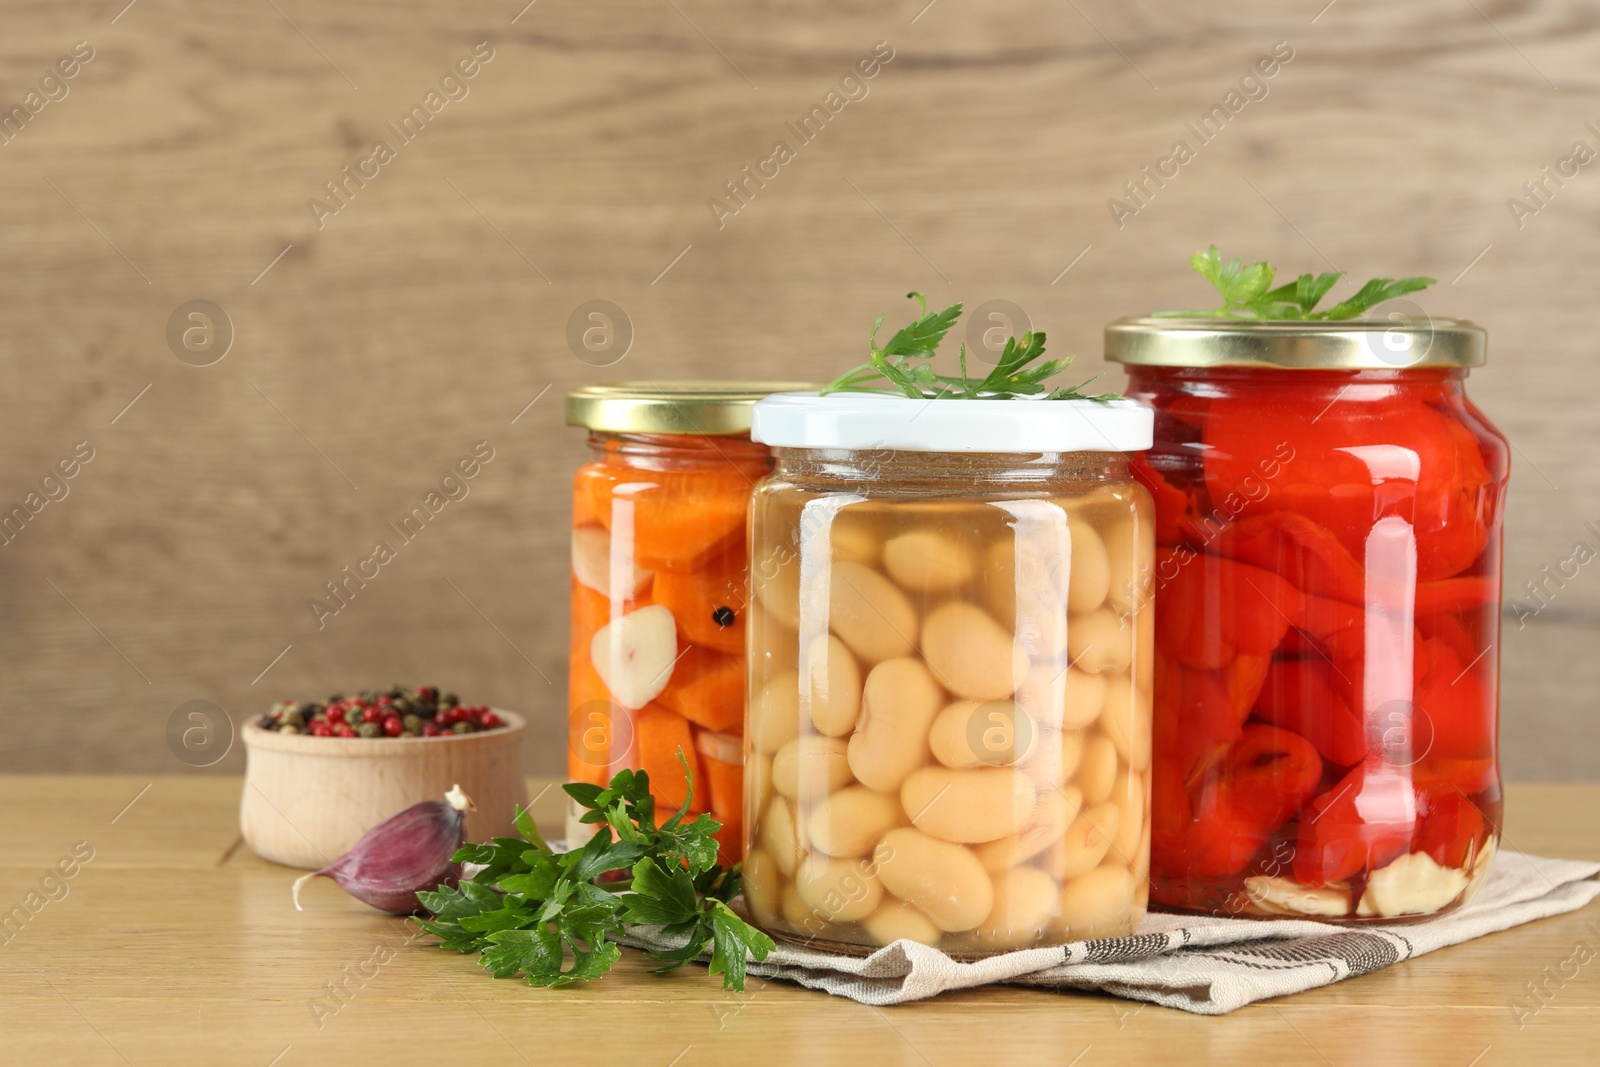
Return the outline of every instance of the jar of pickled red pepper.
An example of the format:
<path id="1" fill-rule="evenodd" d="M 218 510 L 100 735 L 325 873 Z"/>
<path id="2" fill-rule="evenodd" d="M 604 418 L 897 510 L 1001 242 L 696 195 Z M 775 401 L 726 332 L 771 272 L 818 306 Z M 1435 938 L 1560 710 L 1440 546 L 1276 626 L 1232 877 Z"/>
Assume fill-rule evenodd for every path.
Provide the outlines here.
<path id="1" fill-rule="evenodd" d="M 1107 357 L 1127 365 L 1133 394 L 1156 408 L 1154 447 L 1134 461 L 1134 473 L 1156 499 L 1158 549 L 1141 591 L 1156 603 L 1152 900 L 1162 907 L 1221 915 L 1308 916 L 1340 922 L 1386 921 L 1437 914 L 1459 906 L 1484 878 L 1498 841 L 1502 801 L 1496 753 L 1502 514 L 1508 471 L 1507 442 L 1465 395 L 1467 369 L 1484 363 L 1485 331 L 1466 321 L 1439 321 L 1403 326 L 1384 321 L 1288 322 L 1158 318 L 1120 320 L 1106 328 Z"/>
<path id="2" fill-rule="evenodd" d="M 756 404 L 752 438 L 773 446 L 777 467 L 754 493 L 751 523 L 750 701 L 745 741 L 746 898 L 756 922 L 776 937 L 859 953 L 905 938 L 965 957 L 1130 932 L 1145 910 L 1152 670 L 1150 611 L 1127 596 L 1155 550 L 1151 502 L 1129 471 L 1128 455 L 1150 443 L 1151 413 L 1133 401 L 917 400 L 878 394 L 776 395 Z"/>
<path id="3" fill-rule="evenodd" d="M 769 392 L 805 386 L 776 382 L 634 382 L 580 387 L 567 394 L 566 422 L 589 429 L 589 458 L 574 478 L 568 721 L 568 771 L 571 779 L 603 785 L 623 767 L 646 770 L 659 812 L 677 811 L 688 797 L 685 763 L 693 777 L 692 812 L 710 811 L 724 826 L 718 836 L 725 864 L 739 860 L 745 691 L 745 635 L 748 606 L 746 519 L 751 490 L 772 467 L 769 451 L 749 440 L 751 405 Z M 569 813 L 569 838 L 593 831 L 576 823 L 577 811 Z"/>

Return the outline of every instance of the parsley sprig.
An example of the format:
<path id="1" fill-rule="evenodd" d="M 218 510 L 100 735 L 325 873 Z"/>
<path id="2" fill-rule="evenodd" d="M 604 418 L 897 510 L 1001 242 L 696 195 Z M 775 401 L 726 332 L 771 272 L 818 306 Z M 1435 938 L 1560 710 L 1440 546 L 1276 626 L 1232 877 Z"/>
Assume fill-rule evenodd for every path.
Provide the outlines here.
<path id="1" fill-rule="evenodd" d="M 936 373 L 931 362 L 941 342 L 964 310 L 960 302 L 931 314 L 922 293 L 910 292 L 907 297 L 918 302 L 921 314 L 912 322 L 898 331 L 880 348 L 876 340 L 886 315 L 878 315 L 869 334 L 869 359 L 834 380 L 821 390 L 822 395 L 840 391 L 899 392 L 912 399 L 1006 399 L 1042 395 L 1046 400 L 1083 399 L 1102 401 L 1120 399 L 1119 393 L 1089 394 L 1082 392 L 1098 375 L 1072 387 L 1049 387 L 1045 382 L 1071 365 L 1073 358 L 1037 362 L 1044 352 L 1046 334 L 1034 330 L 1008 339 L 999 359 L 988 375 L 976 380 L 968 374 L 964 342 L 959 351 L 960 377 Z"/>
<path id="2" fill-rule="evenodd" d="M 600 827 L 583 848 L 557 855 L 542 838 L 528 812 L 519 809 L 514 823 L 519 835 L 461 847 L 454 860 L 484 866 L 471 880 L 417 894 L 433 918 L 415 920 L 422 930 L 439 938 L 442 949 L 480 953 L 481 963 L 496 979 L 523 975 L 529 985 L 556 987 L 601 977 L 620 959 L 620 948 L 611 940 L 633 924 L 660 926 L 667 937 L 686 937 L 682 948 L 651 953 L 671 971 L 711 947 L 710 973 L 722 976 L 724 989 L 745 990 L 746 953 L 762 961 L 774 946 L 771 939 L 742 920 L 728 905 L 741 889 L 739 869 L 719 867 L 714 834 L 722 825 L 706 813 L 688 821 L 688 804 L 657 827 L 647 772 L 622 770 L 604 787 L 577 782 L 562 787 L 586 812 L 579 821 Z M 685 763 L 691 797 L 694 783 Z"/>
<path id="3" fill-rule="evenodd" d="M 1190 261 L 1193 269 L 1211 282 L 1223 297 L 1223 306 L 1217 309 L 1158 312 L 1156 317 L 1228 317 L 1273 320 L 1324 321 L 1354 319 L 1378 304 L 1435 284 L 1436 279 L 1425 277 L 1371 279 L 1350 297 L 1320 312 L 1314 309 L 1343 275 L 1341 271 L 1299 275 L 1294 281 L 1272 288 L 1276 270 L 1267 261 L 1245 264 L 1238 258 L 1223 260 L 1215 244 L 1195 254 Z"/>

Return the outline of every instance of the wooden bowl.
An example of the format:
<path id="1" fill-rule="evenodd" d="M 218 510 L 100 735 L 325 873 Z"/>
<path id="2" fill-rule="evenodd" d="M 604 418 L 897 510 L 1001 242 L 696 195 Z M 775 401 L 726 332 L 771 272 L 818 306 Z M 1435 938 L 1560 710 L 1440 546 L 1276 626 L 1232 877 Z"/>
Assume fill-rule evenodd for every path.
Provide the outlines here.
<path id="1" fill-rule="evenodd" d="M 528 804 L 520 752 L 526 721 L 516 713 L 495 709 L 505 726 L 476 733 L 428 738 L 336 738 L 272 732 L 251 721 L 241 731 L 248 759 L 240 810 L 240 828 L 245 841 L 261 858 L 296 868 L 322 868 L 351 848 L 367 830 L 417 802 L 441 799 L 457 783 L 477 807 L 465 817 L 466 840 L 479 842 L 494 836 L 512 836 L 515 807 Z"/>

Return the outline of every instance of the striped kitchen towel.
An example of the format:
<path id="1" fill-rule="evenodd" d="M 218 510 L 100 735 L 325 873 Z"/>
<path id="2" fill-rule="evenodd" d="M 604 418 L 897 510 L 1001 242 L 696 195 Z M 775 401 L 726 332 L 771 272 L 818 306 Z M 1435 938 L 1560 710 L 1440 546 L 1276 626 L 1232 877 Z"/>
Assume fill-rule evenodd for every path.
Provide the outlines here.
<path id="1" fill-rule="evenodd" d="M 1104 993 L 1201 1014 L 1223 1014 L 1254 1002 L 1328 985 L 1490 933 L 1578 909 L 1600 894 L 1600 864 L 1540 857 L 1502 850 L 1479 891 L 1460 909 L 1436 919 L 1403 924 L 1342 927 L 1310 920 L 1257 920 L 1150 914 L 1133 935 L 1016 951 L 970 962 L 956 960 L 934 948 L 902 939 L 862 958 L 780 943 L 764 962 L 749 962 L 751 975 L 783 979 L 870 1005 L 891 1005 L 929 998 L 947 991 L 1003 983 Z M 626 941 L 643 948 L 671 947 L 651 930 L 637 928 Z"/>

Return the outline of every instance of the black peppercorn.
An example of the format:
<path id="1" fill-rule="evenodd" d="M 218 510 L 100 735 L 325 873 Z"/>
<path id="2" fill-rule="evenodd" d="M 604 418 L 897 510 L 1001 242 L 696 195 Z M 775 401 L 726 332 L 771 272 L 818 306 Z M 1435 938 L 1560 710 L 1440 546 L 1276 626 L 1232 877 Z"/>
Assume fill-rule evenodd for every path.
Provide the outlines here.
<path id="1" fill-rule="evenodd" d="M 732 625 L 736 620 L 736 615 L 734 611 L 731 607 L 724 605 L 718 607 L 713 611 L 712 616 L 713 621 L 721 628 L 726 628 Z"/>

